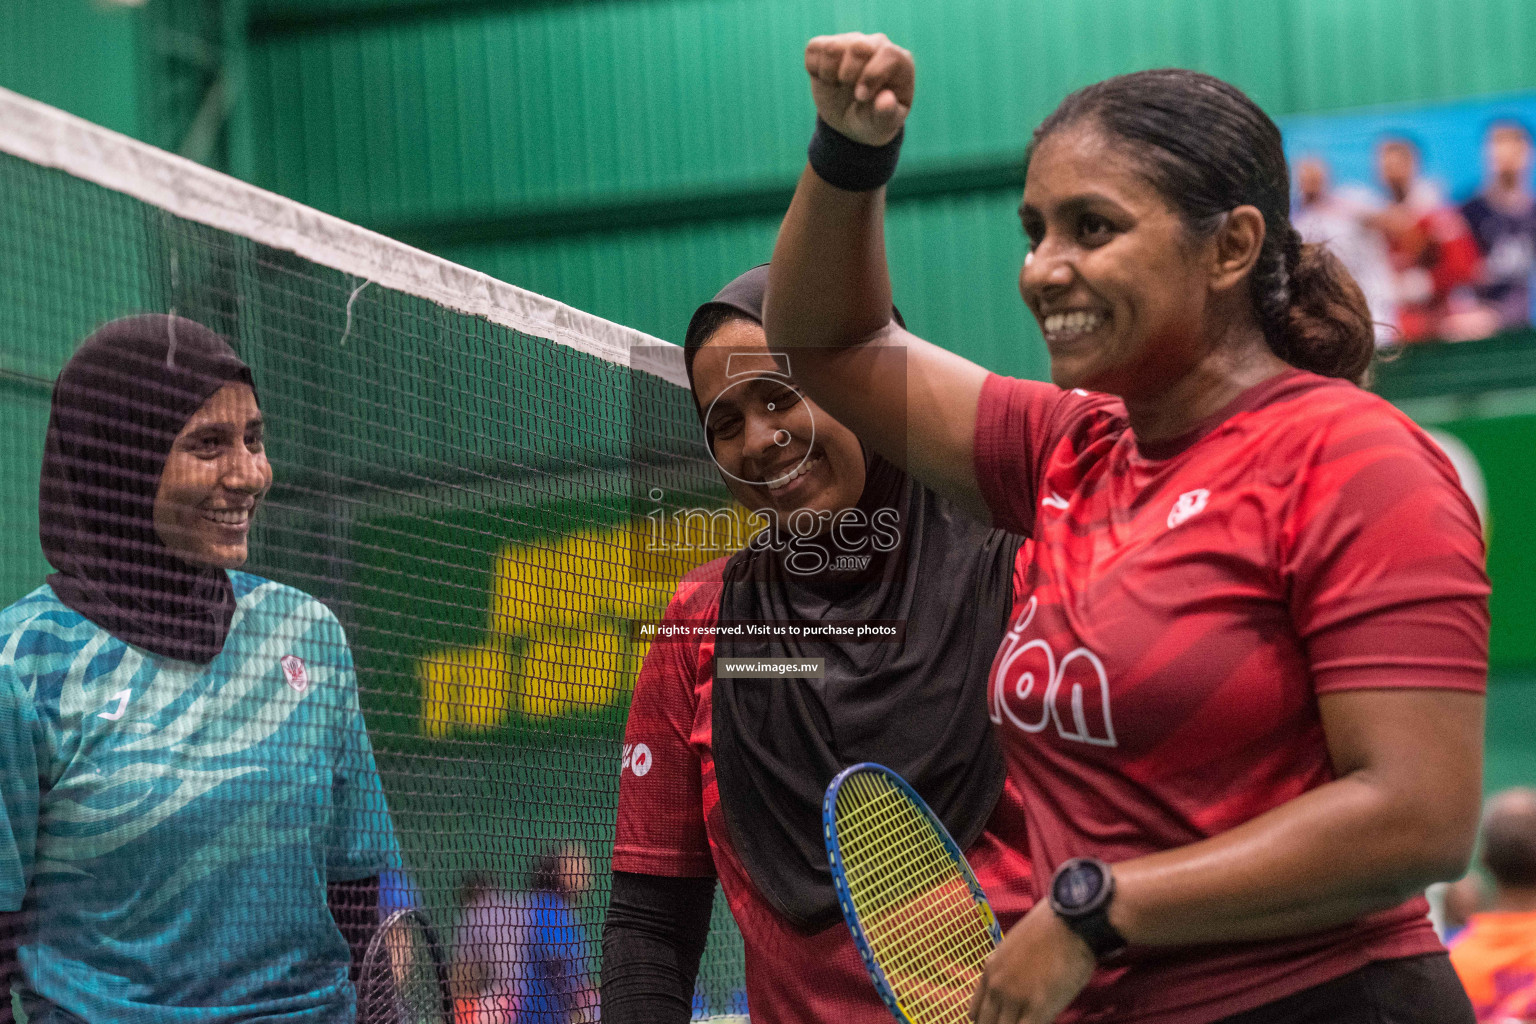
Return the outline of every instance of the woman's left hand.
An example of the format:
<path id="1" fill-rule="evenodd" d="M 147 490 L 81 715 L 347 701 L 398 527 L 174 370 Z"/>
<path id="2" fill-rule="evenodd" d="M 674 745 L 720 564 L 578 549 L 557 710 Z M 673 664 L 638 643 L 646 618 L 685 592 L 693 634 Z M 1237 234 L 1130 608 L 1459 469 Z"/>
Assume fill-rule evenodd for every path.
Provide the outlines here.
<path id="1" fill-rule="evenodd" d="M 988 958 L 971 1006 L 971 1016 L 979 1024 L 1051 1024 L 1086 986 L 1095 968 L 1095 958 L 1084 941 L 1067 927 L 1045 900 L 1037 904 L 1004 938 L 999 947 Z"/>

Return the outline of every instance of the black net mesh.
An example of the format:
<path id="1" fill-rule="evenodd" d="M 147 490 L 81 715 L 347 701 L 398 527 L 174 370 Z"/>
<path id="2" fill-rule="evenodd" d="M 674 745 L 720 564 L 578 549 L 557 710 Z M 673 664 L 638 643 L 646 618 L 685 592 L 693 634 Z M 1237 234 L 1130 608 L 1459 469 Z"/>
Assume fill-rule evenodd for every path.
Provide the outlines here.
<path id="1" fill-rule="evenodd" d="M 332 267 L 190 220 L 55 169 L 0 154 L 0 429 L 6 437 L 0 575 L 4 612 L 0 681 L 9 837 L 0 843 L 0 893 L 22 945 L 21 1000 L 34 1011 L 62 1000 L 84 1019 L 155 1019 L 154 1002 L 203 1007 L 236 1003 L 295 1020 L 330 1020 L 352 996 L 342 981 L 350 966 L 366 1020 L 425 1020 L 542 1021 L 594 1019 L 624 719 L 644 649 L 631 622 L 658 618 L 678 576 L 708 552 L 641 562 L 631 540 L 659 484 L 674 501 L 721 500 L 685 388 L 618 362 L 371 282 L 367 268 Z M 171 661 L 123 644 L 82 612 L 108 603 L 153 634 L 191 618 L 218 633 L 220 594 L 206 591 L 206 574 L 140 598 L 93 583 L 89 545 L 67 546 L 85 583 L 38 590 L 50 569 L 39 548 L 39 482 L 53 381 L 82 340 L 110 321 L 138 313 L 175 314 L 221 335 L 252 371 L 273 481 L 249 528 L 249 557 L 234 575 L 225 644 L 209 663 Z M 253 449 L 245 433 L 183 449 L 189 420 L 160 440 L 164 471 L 191 474 L 120 514 L 148 518 L 178 556 L 243 545 L 239 490 L 196 473 Z M 740 940 L 720 898 L 694 1004 L 701 1018 L 744 1012 Z M 118 406 L 150 394 L 155 366 L 122 373 Z M 101 962 L 97 984 L 80 989 L 80 958 Z M 175 500 L 185 521 L 177 534 L 160 519 Z"/>

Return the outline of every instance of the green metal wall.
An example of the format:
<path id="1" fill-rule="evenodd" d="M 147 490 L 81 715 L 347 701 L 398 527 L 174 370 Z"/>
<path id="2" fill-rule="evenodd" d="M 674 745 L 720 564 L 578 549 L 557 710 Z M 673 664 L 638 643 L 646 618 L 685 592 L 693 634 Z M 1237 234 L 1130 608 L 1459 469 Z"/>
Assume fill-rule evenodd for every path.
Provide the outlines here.
<path id="1" fill-rule="evenodd" d="M 148 270 L 137 256 L 154 248 L 154 225 L 139 205 L 119 195 L 81 183 L 68 202 L 52 184 L 58 174 L 6 155 L 0 155 L 0 342 L 0 453 L 0 607 L 34 589 L 51 570 L 42 556 L 38 538 L 38 487 L 53 380 L 79 340 L 101 323 L 119 314 L 149 310 L 158 305 Z"/>
<path id="2" fill-rule="evenodd" d="M 242 113 L 245 0 L 3 0 L 0 4 L 0 85 L 189 158 L 227 170 L 241 161 L 245 152 L 230 149 L 231 138 L 249 141 L 249 131 L 229 129 Z"/>
<path id="3" fill-rule="evenodd" d="M 441 216 L 676 189 L 719 188 L 793 175 L 801 165 L 811 109 L 799 55 L 809 35 L 858 26 L 883 29 L 914 48 L 920 63 L 920 94 L 903 160 L 913 166 L 1016 155 L 1032 126 L 1070 89 L 1111 74 L 1164 63 L 1195 67 L 1233 80 L 1273 113 L 1450 97 L 1536 85 L 1536 11 L 1510 0 L 1302 0 L 1257 4 L 1247 0 L 967 0 L 947 3 L 778 0 L 601 0 L 589 3 L 502 5 L 491 10 L 291 31 L 257 31 L 251 56 L 251 96 L 258 135 L 271 143 L 256 165 L 257 180 L 353 219 Z"/>
<path id="4" fill-rule="evenodd" d="M 775 213 L 728 220 L 534 238 L 511 244 L 493 242 L 458 244 L 439 248 L 446 257 L 616 321 L 680 342 L 691 310 L 737 272 L 769 259 L 781 214 Z M 918 198 L 892 207 L 889 217 L 892 268 L 898 306 L 914 330 L 1003 373 L 1043 378 L 1047 367 L 1046 352 L 1018 294 L 1016 274 L 1027 247 L 1016 217 L 1017 190 L 1012 187 Z"/>
<path id="5" fill-rule="evenodd" d="M 140 129 L 139 28 L 141 20 L 140 11 L 83 0 L 5 0 L 0 5 L 0 86 L 41 100 L 118 131 L 134 135 Z"/>
<path id="6" fill-rule="evenodd" d="M 257 146 L 250 171 L 256 182 L 653 333 L 677 339 L 694 303 L 746 263 L 767 257 L 765 224 L 780 212 L 802 160 L 812 114 L 799 56 L 809 35 L 857 27 L 880 28 L 915 49 L 920 63 L 919 95 L 900 180 L 917 181 L 922 200 L 959 195 L 986 208 L 985 252 L 1011 225 L 1018 155 L 1031 128 L 1070 89 L 1113 73 L 1167 63 L 1195 67 L 1234 80 L 1274 114 L 1398 101 L 1421 101 L 1536 86 L 1536 9 L 1520 0 L 1017 0 L 596 0 L 592 2 L 397 2 L 256 0 L 250 31 L 249 116 Z M 894 259 L 915 268 L 905 285 L 930 275 L 960 284 L 941 296 L 899 296 L 926 309 L 914 322 L 951 346 L 1008 371 L 1040 365 L 986 325 L 948 331 L 973 316 L 1010 333 L 1019 322 L 1005 260 L 978 277 L 974 229 L 934 246 L 955 219 L 926 203 L 895 218 Z M 624 282 L 666 279 L 681 267 L 680 280 L 642 289 Z"/>

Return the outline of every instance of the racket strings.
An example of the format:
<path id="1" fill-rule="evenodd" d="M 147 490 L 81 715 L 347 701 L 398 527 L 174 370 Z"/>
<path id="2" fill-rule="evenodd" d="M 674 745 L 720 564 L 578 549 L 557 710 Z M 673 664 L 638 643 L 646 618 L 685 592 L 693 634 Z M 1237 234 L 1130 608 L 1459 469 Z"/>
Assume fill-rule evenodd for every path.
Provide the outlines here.
<path id="1" fill-rule="evenodd" d="M 900 789 L 880 774 L 852 775 L 840 789 L 834 808 L 848 894 L 870 947 L 903 1011 L 914 1024 L 960 1024 L 969 1020 L 968 1007 L 984 961 L 994 947 L 989 915 L 974 899 L 967 877 L 925 815 Z"/>
<path id="2" fill-rule="evenodd" d="M 395 914 L 383 924 L 371 943 L 364 963 L 359 986 L 358 1024 L 451 1024 L 446 1014 L 442 952 L 417 911 L 402 911 Z"/>

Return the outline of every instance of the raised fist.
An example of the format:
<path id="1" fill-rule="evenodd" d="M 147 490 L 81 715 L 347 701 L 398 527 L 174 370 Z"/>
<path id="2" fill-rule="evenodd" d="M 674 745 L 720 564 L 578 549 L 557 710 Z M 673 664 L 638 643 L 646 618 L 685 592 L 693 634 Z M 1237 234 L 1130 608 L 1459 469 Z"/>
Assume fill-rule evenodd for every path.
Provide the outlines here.
<path id="1" fill-rule="evenodd" d="M 815 37 L 807 45 L 804 62 L 811 79 L 813 96 L 820 118 L 833 128 L 857 142 L 879 146 L 890 142 L 899 132 L 911 108 L 915 90 L 915 65 L 911 53 L 889 41 L 884 34 L 849 33 Z"/>

